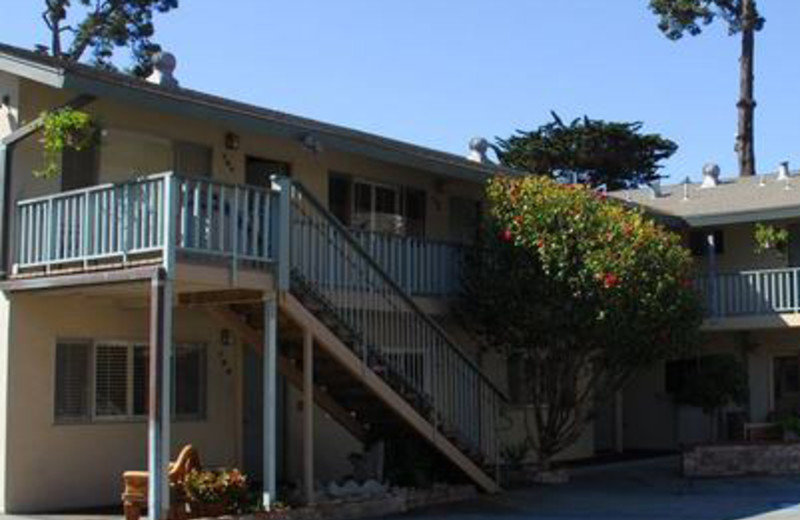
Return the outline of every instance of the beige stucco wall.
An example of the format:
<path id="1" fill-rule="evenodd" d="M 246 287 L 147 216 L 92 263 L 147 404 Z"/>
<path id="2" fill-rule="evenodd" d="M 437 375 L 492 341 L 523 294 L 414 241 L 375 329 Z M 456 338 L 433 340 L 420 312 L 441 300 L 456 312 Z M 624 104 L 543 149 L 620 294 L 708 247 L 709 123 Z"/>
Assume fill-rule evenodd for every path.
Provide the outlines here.
<path id="1" fill-rule="evenodd" d="M 717 271 L 734 271 L 758 269 L 781 268 L 787 265 L 787 258 L 771 252 L 759 254 L 755 252 L 756 244 L 754 238 L 754 223 L 746 223 L 719 227 L 713 229 L 722 229 L 724 236 L 724 252 L 715 256 Z M 699 272 L 707 272 L 709 266 L 707 257 L 696 257 L 696 265 Z M 780 226 L 788 223 L 783 221 L 777 221 L 773 224 Z"/>
<path id="2" fill-rule="evenodd" d="M 665 367 L 661 364 L 638 374 L 626 389 L 624 396 L 625 449 L 675 449 L 681 444 L 711 440 L 713 427 L 709 418 L 699 410 L 684 406 L 677 406 L 666 392 L 664 384 Z M 750 422 L 766 421 L 774 407 L 773 372 L 773 357 L 784 355 L 800 356 L 800 330 L 782 329 L 741 332 L 721 332 L 704 334 L 702 353 L 727 353 L 746 360 L 748 373 L 749 399 L 746 408 Z M 738 408 L 731 405 L 730 410 Z"/>
<path id="3" fill-rule="evenodd" d="M 434 175 L 431 173 L 328 148 L 317 154 L 303 146 L 300 139 L 287 139 L 242 130 L 199 119 L 175 115 L 100 99 L 83 109 L 93 115 L 105 131 L 102 138 L 99 182 L 116 182 L 138 175 L 173 170 L 172 156 L 168 149 L 173 142 L 181 141 L 200 144 L 213 148 L 213 175 L 216 180 L 237 183 L 245 183 L 245 159 L 249 156 L 286 162 L 291 165 L 292 174 L 327 205 L 328 172 L 345 173 L 358 178 L 423 189 L 427 192 L 426 235 L 432 238 L 447 239 L 449 235 L 449 205 L 451 196 L 480 200 L 482 193 L 482 185 Z M 58 191 L 59 180 L 44 181 L 32 178 L 31 173 L 41 165 L 41 156 L 38 139 L 27 140 L 18 147 L 14 157 L 12 194 L 16 198 L 25 198 Z M 23 80 L 22 116 L 33 119 L 44 110 L 65 102 L 71 94 Z M 240 134 L 240 149 L 230 150 L 224 146 L 225 134 L 230 131 Z"/>
<path id="4" fill-rule="evenodd" d="M 148 341 L 148 311 L 139 305 L 128 308 L 126 303 L 80 296 L 52 297 L 39 294 L 13 296 L 11 309 L 8 348 L 9 365 L 14 367 L 8 375 L 7 456 L 5 509 L 12 511 L 42 511 L 65 508 L 119 503 L 122 470 L 146 468 L 146 426 L 143 422 L 54 425 L 54 386 L 55 346 L 57 338 L 82 338 Z M 175 316 L 175 341 L 205 343 L 207 347 L 208 380 L 206 418 L 201 421 L 176 421 L 173 427 L 173 457 L 183 444 L 191 441 L 198 449 L 204 464 L 211 466 L 234 466 L 237 462 L 240 438 L 236 400 L 237 370 L 227 373 L 220 362 L 223 357 L 236 368 L 239 357 L 235 348 L 219 346 L 219 330 L 212 322 L 196 311 L 180 311 Z"/>

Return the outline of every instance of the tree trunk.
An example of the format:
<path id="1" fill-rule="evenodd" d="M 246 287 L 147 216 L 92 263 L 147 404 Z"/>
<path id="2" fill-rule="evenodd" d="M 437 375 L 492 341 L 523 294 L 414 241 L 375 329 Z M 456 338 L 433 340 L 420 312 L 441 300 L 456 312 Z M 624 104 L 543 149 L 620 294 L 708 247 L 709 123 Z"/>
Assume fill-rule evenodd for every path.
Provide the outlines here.
<path id="1" fill-rule="evenodd" d="M 57 58 L 61 57 L 62 52 L 61 45 L 61 37 L 60 19 L 54 7 L 51 7 L 50 19 L 52 36 L 51 41 L 51 55 Z"/>
<path id="2" fill-rule="evenodd" d="M 742 33 L 740 64 L 740 98 L 737 104 L 738 112 L 738 127 L 736 147 L 738 158 L 740 176 L 751 176 L 756 175 L 754 147 L 754 111 L 756 104 L 754 97 L 754 33 L 755 19 L 754 0 L 743 0 L 741 17 Z"/>

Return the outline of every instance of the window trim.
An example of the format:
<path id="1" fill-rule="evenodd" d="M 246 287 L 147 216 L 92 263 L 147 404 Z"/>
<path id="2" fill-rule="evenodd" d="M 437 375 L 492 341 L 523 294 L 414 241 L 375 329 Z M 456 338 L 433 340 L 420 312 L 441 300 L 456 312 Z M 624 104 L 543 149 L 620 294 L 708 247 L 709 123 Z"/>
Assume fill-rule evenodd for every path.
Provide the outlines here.
<path id="1" fill-rule="evenodd" d="M 134 362 L 134 352 L 137 347 L 143 347 L 149 356 L 150 349 L 147 341 L 72 337 L 57 337 L 54 344 L 51 378 L 52 390 L 52 424 L 58 426 L 82 425 L 125 424 L 146 422 L 148 414 L 134 414 Z M 88 346 L 87 397 L 87 411 L 81 418 L 58 417 L 56 408 L 58 359 L 57 349 L 59 344 L 74 344 L 79 343 Z M 97 390 L 97 346 L 118 346 L 126 348 L 126 413 L 122 415 L 98 415 L 96 398 Z M 174 343 L 173 356 L 178 348 L 191 348 L 201 352 L 199 409 L 198 413 L 189 413 L 175 414 L 177 390 L 170 389 L 171 409 L 172 422 L 204 422 L 208 416 L 208 386 L 210 379 L 208 372 L 208 351 L 210 344 L 203 342 L 187 341 Z M 172 362 L 172 384 L 176 385 L 176 364 Z"/>

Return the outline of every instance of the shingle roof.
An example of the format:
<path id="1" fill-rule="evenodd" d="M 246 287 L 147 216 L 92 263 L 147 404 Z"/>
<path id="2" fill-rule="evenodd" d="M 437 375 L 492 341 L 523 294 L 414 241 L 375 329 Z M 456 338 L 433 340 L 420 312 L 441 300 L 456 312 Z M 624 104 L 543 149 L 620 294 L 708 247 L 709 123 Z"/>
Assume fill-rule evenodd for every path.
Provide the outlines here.
<path id="1" fill-rule="evenodd" d="M 640 206 L 653 213 L 680 218 L 691 226 L 716 225 L 727 223 L 744 222 L 796 217 L 800 216 L 800 177 L 796 174 L 787 181 L 778 181 L 775 174 L 750 177 L 739 177 L 721 180 L 716 187 L 701 188 L 699 183 L 669 185 L 661 187 L 661 196 L 654 197 L 651 188 L 615 191 L 608 195 Z"/>
<path id="2" fill-rule="evenodd" d="M 449 171 L 459 171 L 476 180 L 484 178 L 500 170 L 506 170 L 496 165 L 473 162 L 461 156 L 345 127 L 319 121 L 233 100 L 186 88 L 174 88 L 153 84 L 133 76 L 102 70 L 81 64 L 70 63 L 39 53 L 0 43 L 0 58 L 7 57 L 31 66 L 46 68 L 66 78 L 76 78 L 81 81 L 63 82 L 66 88 L 74 85 L 87 86 L 87 82 L 97 83 L 105 87 L 98 89 L 105 94 L 110 86 L 135 91 L 139 94 L 149 94 L 168 100 L 226 112 L 229 116 L 254 118 L 299 134 L 304 132 L 317 134 L 325 142 L 326 137 L 347 141 L 355 149 L 367 154 L 374 152 L 379 156 L 408 158 L 421 167 L 437 165 L 445 167 Z"/>

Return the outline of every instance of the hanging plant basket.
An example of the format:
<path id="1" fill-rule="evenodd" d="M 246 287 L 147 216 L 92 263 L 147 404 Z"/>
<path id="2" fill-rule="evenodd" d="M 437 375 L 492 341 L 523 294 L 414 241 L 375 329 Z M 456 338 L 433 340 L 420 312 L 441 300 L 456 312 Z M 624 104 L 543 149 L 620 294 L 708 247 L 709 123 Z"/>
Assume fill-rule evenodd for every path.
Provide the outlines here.
<path id="1" fill-rule="evenodd" d="M 788 247 L 789 235 L 787 229 L 772 225 L 757 223 L 754 230 L 754 240 L 756 244 L 755 253 L 762 254 L 769 252 L 773 252 L 783 256 L 786 252 Z"/>
<path id="2" fill-rule="evenodd" d="M 90 114 L 68 107 L 42 113 L 42 135 L 43 155 L 42 168 L 33 172 L 35 176 L 49 179 L 57 177 L 61 174 L 61 160 L 64 150 L 69 149 L 80 151 L 87 149 L 97 143 L 99 132 L 98 127 Z"/>

